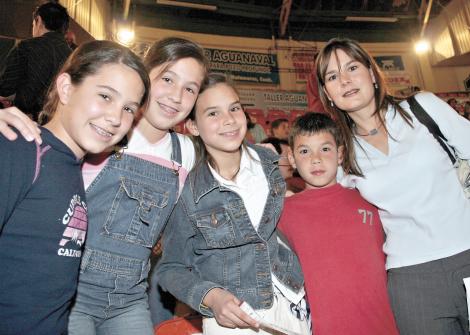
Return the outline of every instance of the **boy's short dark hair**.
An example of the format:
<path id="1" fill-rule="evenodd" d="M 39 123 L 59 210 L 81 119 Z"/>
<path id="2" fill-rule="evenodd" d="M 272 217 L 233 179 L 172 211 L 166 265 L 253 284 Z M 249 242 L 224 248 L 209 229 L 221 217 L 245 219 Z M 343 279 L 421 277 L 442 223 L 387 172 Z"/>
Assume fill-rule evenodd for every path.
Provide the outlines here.
<path id="1" fill-rule="evenodd" d="M 338 147 L 342 145 L 342 141 L 341 137 L 340 132 L 337 125 L 329 115 L 322 113 L 317 113 L 309 112 L 296 118 L 291 128 L 289 136 L 289 144 L 292 150 L 294 147 L 294 141 L 297 136 L 302 135 L 313 135 L 322 132 L 326 132 L 330 133 L 333 137 L 337 146 Z"/>
<path id="2" fill-rule="evenodd" d="M 54 2 L 48 2 L 38 7 L 37 7 L 33 14 L 33 18 L 35 19 L 40 16 L 44 25 L 46 29 L 50 31 L 54 31 L 64 33 L 68 30 L 69 24 L 69 16 L 66 8 L 58 3 Z"/>
<path id="3" fill-rule="evenodd" d="M 271 129 L 275 129 L 279 127 L 282 123 L 287 123 L 289 122 L 288 119 L 282 118 L 278 118 L 280 119 L 277 119 L 271 122 Z"/>

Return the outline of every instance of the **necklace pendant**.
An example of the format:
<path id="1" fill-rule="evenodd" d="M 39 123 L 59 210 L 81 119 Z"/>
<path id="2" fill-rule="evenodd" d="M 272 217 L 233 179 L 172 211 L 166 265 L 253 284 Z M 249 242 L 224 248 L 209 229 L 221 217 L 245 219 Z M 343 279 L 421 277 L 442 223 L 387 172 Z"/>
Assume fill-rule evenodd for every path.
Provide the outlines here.
<path id="1" fill-rule="evenodd" d="M 372 136 L 378 134 L 378 130 L 379 129 L 375 128 L 369 131 L 369 135 Z"/>

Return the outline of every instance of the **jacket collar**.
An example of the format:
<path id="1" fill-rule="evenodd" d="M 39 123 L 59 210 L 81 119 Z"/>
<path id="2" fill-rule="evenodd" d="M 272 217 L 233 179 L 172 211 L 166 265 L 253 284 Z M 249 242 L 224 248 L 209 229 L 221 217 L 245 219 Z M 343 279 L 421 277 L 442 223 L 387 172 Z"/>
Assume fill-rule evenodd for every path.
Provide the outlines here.
<path id="1" fill-rule="evenodd" d="M 213 176 L 207 164 L 205 163 L 194 167 L 188 177 L 192 195 L 195 203 L 198 203 L 202 197 L 217 187 L 221 190 L 226 190 Z M 255 151 L 258 155 L 263 168 L 263 170 L 269 181 L 269 177 L 277 166 L 279 156 L 270 149 L 267 149 L 258 145 L 254 145 L 248 144 L 247 146 Z"/>
<path id="2" fill-rule="evenodd" d="M 64 34 L 56 31 L 49 31 L 40 36 L 41 37 L 56 39 L 62 40 L 65 41 L 65 37 Z"/>

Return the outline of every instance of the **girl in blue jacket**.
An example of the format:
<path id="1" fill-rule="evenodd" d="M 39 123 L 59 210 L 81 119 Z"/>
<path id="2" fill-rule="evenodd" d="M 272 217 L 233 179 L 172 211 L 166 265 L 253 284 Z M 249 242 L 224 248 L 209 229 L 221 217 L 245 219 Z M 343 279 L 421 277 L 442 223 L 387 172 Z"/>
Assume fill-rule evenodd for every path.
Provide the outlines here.
<path id="1" fill-rule="evenodd" d="M 282 208 L 285 189 L 285 184 L 277 166 L 278 156 L 266 148 L 248 146 L 242 143 L 246 133 L 246 119 L 236 91 L 223 75 L 211 74 L 206 82 L 190 115 L 189 129 L 194 138 L 196 153 L 196 164 L 187 179 L 179 201 L 171 217 L 163 239 L 163 255 L 157 271 L 161 286 L 205 316 L 203 323 L 204 334 L 273 334 L 272 326 L 302 334 L 310 333 L 304 313 L 291 313 L 290 308 L 292 304 L 302 306 L 305 313 L 303 278 L 297 257 L 284 244 L 279 242 L 276 227 Z M 261 322 L 247 315 L 240 307 L 242 302 L 248 303 L 262 318 Z M 263 326 L 259 333 L 254 329 Z"/>

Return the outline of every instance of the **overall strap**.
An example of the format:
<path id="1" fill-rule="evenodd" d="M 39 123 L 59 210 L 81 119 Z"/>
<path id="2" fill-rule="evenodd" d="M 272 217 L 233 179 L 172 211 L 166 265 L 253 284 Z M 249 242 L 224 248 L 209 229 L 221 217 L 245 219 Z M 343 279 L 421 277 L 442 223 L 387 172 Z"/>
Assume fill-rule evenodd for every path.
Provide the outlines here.
<path id="1" fill-rule="evenodd" d="M 173 131 L 170 131 L 171 140 L 172 144 L 172 148 L 171 159 L 172 160 L 176 162 L 180 165 L 182 165 L 182 158 L 181 147 L 179 139 L 177 135 L 178 134 Z"/>
<path id="2" fill-rule="evenodd" d="M 438 142 L 448 155 L 452 163 L 454 165 L 456 161 L 455 154 L 455 150 L 447 144 L 447 140 L 440 130 L 436 123 L 418 102 L 414 96 L 410 96 L 407 100 L 410 106 L 412 112 L 418 120 L 418 121 L 424 125 Z"/>

